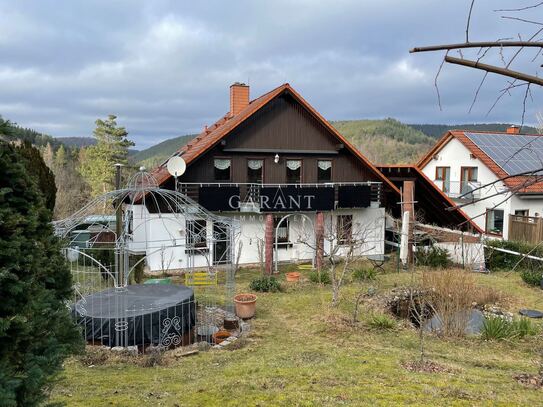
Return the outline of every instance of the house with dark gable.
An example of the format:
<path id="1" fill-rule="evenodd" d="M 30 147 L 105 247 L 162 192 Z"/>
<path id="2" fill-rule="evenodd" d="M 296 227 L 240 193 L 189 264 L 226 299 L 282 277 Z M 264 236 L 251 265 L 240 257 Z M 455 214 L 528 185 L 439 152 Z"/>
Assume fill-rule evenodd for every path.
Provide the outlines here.
<path id="1" fill-rule="evenodd" d="M 182 157 L 186 164 L 186 171 L 176 179 L 167 171 L 167 161 L 152 172 L 161 187 L 182 192 L 210 211 L 239 220 L 239 242 L 228 242 L 211 238 L 218 228 L 206 221 L 187 220 L 186 228 L 191 231 L 191 242 L 185 241 L 185 246 L 196 246 L 202 258 L 194 262 L 203 266 L 208 262 L 219 264 L 233 261 L 231 245 L 235 245 L 240 264 L 259 263 L 266 257 L 268 268 L 272 257 L 280 261 L 308 261 L 321 262 L 323 256 L 339 246 L 347 246 L 356 237 L 365 241 L 358 249 L 360 255 L 384 253 L 385 207 L 387 199 L 395 205 L 399 200 L 399 190 L 328 122 L 289 84 L 284 84 L 251 101 L 249 86 L 236 82 L 230 88 L 230 108 L 226 114 L 183 147 L 172 154 Z M 174 253 L 174 268 L 184 269 L 186 248 Z M 149 255 L 148 264 L 151 270 L 159 270 L 158 260 Z M 164 222 L 158 222 L 152 228 L 155 236 L 159 236 Z M 189 234 L 179 231 L 180 240 Z M 135 210 L 149 210 L 143 207 Z"/>

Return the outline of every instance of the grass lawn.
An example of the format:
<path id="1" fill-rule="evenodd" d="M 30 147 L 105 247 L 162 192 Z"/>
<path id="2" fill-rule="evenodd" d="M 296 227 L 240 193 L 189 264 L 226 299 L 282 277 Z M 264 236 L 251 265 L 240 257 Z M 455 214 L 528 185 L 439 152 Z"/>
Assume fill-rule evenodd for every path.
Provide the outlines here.
<path id="1" fill-rule="evenodd" d="M 450 368 L 446 373 L 415 373 L 402 368 L 401 362 L 415 360 L 418 356 L 419 343 L 417 331 L 403 323 L 393 331 L 370 330 L 363 322 L 356 326 L 349 324 L 355 293 L 373 284 L 380 291 L 408 283 L 409 275 L 392 273 L 379 276 L 377 281 L 369 283 L 352 283 L 344 287 L 342 302 L 337 310 L 330 310 L 330 287 L 303 282 L 290 286 L 283 292 L 259 294 L 251 339 L 244 348 L 231 351 L 210 351 L 173 361 L 164 366 L 146 368 L 130 364 L 110 363 L 90 367 L 73 358 L 66 363 L 64 372 L 52 393 L 52 401 L 66 403 L 71 406 L 99 406 L 104 405 L 137 406 L 147 405 L 182 406 L 327 405 L 540 405 L 543 391 L 522 387 L 512 377 L 520 372 L 536 373 L 538 368 L 538 350 L 543 344 L 540 337 L 516 341 L 485 342 L 476 337 L 456 340 L 427 336 L 426 345 L 428 359 Z M 495 286 L 506 294 L 511 311 L 517 312 L 519 307 L 543 308 L 541 290 L 526 286 L 517 274 L 495 273 L 491 275 L 475 275 L 479 284 Z M 237 292 L 246 291 L 249 281 L 258 274 L 252 270 L 240 270 Z M 366 314 L 362 308 L 360 319 L 364 320 Z"/>

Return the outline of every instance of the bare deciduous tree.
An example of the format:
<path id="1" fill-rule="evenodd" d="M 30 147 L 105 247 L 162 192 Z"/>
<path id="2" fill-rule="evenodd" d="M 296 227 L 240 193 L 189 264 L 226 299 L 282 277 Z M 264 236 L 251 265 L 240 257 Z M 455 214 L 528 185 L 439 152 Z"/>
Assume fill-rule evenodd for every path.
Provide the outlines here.
<path id="1" fill-rule="evenodd" d="M 327 272 L 329 273 L 332 287 L 332 299 L 331 303 L 333 307 L 338 306 L 340 299 L 340 291 L 345 282 L 348 275 L 352 270 L 352 266 L 355 261 L 374 248 L 370 246 L 369 235 L 374 225 L 368 224 L 363 225 L 358 222 L 353 222 L 351 217 L 346 218 L 337 218 L 342 220 L 325 222 L 324 233 L 324 241 L 329 243 L 328 251 L 325 246 L 323 249 L 323 256 L 327 259 L 328 263 Z M 307 230 L 302 230 L 299 235 L 300 237 L 299 241 L 316 252 L 317 249 L 314 237 L 310 235 Z"/>
<path id="2" fill-rule="evenodd" d="M 502 19 L 516 22 L 522 25 L 535 26 L 527 39 L 523 39 L 520 31 L 516 35 L 517 39 L 509 38 L 501 38 L 494 40 L 470 41 L 470 32 L 472 15 L 476 5 L 475 0 L 470 0 L 465 30 L 465 38 L 464 42 L 415 47 L 410 50 L 411 53 L 446 51 L 436 75 L 435 84 L 439 105 L 441 110 L 441 98 L 437 82 L 439 76 L 445 63 L 459 65 L 469 68 L 483 71 L 484 75 L 475 92 L 474 98 L 469 111 L 471 111 L 486 80 L 489 73 L 496 74 L 508 78 L 505 88 L 501 89 L 497 98 L 487 114 L 490 113 L 503 96 L 509 94 L 513 89 L 525 88 L 522 110 L 522 125 L 524 121 L 526 108 L 526 102 L 531 93 L 531 85 L 543 86 L 543 79 L 538 76 L 538 69 L 541 63 L 535 63 L 543 50 L 543 43 L 540 36 L 543 32 L 543 22 L 524 18 L 524 12 L 532 15 L 533 10 L 543 6 L 543 2 L 536 2 L 527 6 L 504 9 L 495 9 L 494 12 L 499 13 Z M 536 49 L 536 55 L 529 58 L 529 62 L 533 64 L 533 72 L 525 72 L 513 70 L 510 66 L 529 49 Z M 473 59 L 464 58 L 463 50 L 478 50 Z M 502 66 L 483 62 L 493 56 L 499 58 Z M 512 54 L 506 58 L 505 49 L 513 49 Z M 460 57 L 454 57 L 448 54 L 456 50 Z"/>

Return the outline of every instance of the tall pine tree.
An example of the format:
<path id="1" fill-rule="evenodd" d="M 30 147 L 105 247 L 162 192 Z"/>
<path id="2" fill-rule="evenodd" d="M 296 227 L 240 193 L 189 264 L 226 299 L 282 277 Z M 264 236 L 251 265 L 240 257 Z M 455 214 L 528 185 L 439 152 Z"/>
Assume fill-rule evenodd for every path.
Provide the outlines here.
<path id="1" fill-rule="evenodd" d="M 117 127 L 116 116 L 110 114 L 106 120 L 97 119 L 96 123 L 96 127 L 93 134 L 97 141 L 96 145 L 85 148 L 84 160 L 81 163 L 81 173 L 91 187 L 92 195 L 95 196 L 104 193 L 113 188 L 114 184 L 115 170 L 115 164 L 118 163 L 126 165 L 128 162 L 128 148 L 135 144 L 127 138 L 128 133 L 124 127 Z"/>
<path id="2" fill-rule="evenodd" d="M 40 190 L 45 200 L 45 205 L 50 211 L 54 211 L 57 188 L 55 184 L 55 177 L 51 169 L 47 167 L 38 149 L 32 146 L 29 141 L 23 141 L 16 149 L 20 156 L 24 159 L 24 163 L 27 173 L 30 177 L 35 179 Z"/>
<path id="3" fill-rule="evenodd" d="M 31 406 L 39 404 L 45 399 L 56 373 L 61 369 L 64 358 L 81 347 L 82 341 L 79 331 L 74 324 L 65 303 L 72 296 L 72 283 L 70 271 L 60 251 L 60 243 L 53 233 L 51 223 L 51 211 L 46 209 L 43 198 L 35 181 L 27 174 L 23 159 L 12 145 L 0 141 L 0 404 L 4 406 Z"/>

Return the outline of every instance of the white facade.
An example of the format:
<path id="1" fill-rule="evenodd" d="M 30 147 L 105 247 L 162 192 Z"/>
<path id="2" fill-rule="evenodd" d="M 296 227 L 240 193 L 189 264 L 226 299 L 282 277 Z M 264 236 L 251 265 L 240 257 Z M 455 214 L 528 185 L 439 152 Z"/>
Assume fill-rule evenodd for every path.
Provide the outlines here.
<path id="1" fill-rule="evenodd" d="M 472 184 L 472 188 L 498 181 L 498 176 L 492 171 L 479 159 L 474 157 L 466 147 L 456 138 L 451 138 L 425 166 L 421 168 L 424 174 L 443 190 L 444 182 L 436 179 L 437 167 L 450 167 L 450 180 L 448 184 L 447 193 L 457 204 L 468 204 L 461 208 L 483 231 L 491 232 L 492 226 L 488 220 L 493 214 L 487 215 L 487 210 L 503 210 L 503 238 L 508 239 L 509 214 L 514 214 L 520 210 L 528 210 L 528 216 L 541 216 L 543 212 L 543 196 L 512 195 L 502 181 L 473 193 L 476 202 L 470 204 L 468 199 L 457 199 L 460 194 L 461 172 L 463 167 L 477 167 L 477 182 Z M 477 200 L 492 195 L 496 196 L 482 200 Z"/>
<path id="2" fill-rule="evenodd" d="M 213 225 L 211 220 L 206 221 L 206 245 L 194 253 L 187 253 L 186 236 L 186 218 L 180 214 L 151 214 L 144 206 L 136 205 L 131 208 L 133 212 L 132 231 L 132 241 L 129 246 L 130 251 L 147 255 L 146 263 L 150 272 L 174 272 L 189 268 L 205 268 L 215 264 L 215 252 L 217 245 L 213 238 Z M 385 216 L 385 208 L 362 208 L 364 209 L 340 210 L 324 213 L 324 256 L 334 253 L 340 255 L 344 249 L 341 245 L 335 250 L 337 242 L 332 239 L 337 237 L 336 224 L 338 215 L 352 215 L 352 237 L 362 242 L 356 246 L 355 255 L 384 254 Z M 315 257 L 315 223 L 316 213 L 275 213 L 274 217 L 280 219 L 290 214 L 282 224 L 288 226 L 288 242 L 279 242 L 275 251 L 279 262 L 312 262 Z M 230 216 L 239 222 L 239 230 L 235 234 L 235 240 L 232 245 L 234 260 L 239 257 L 239 265 L 264 263 L 265 213 L 236 213 L 221 215 L 226 217 Z"/>

